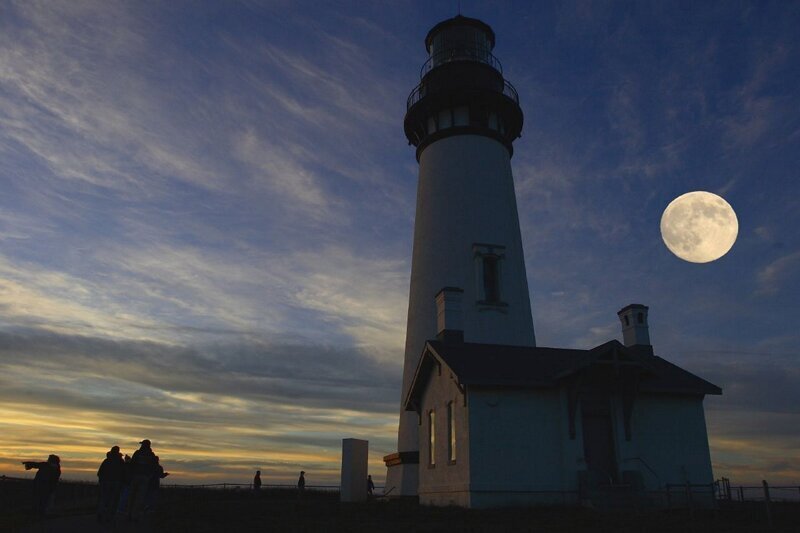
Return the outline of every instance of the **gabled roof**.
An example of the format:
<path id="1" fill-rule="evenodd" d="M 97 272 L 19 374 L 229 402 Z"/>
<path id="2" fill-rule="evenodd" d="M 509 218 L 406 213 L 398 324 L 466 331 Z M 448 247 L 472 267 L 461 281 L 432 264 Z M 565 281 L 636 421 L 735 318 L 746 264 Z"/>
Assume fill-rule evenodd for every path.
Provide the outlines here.
<path id="1" fill-rule="evenodd" d="M 679 394 L 721 394 L 720 388 L 657 356 L 642 354 L 634 349 L 627 348 L 615 339 L 589 350 L 531 347 L 470 343 L 447 343 L 431 340 L 426 343 L 405 402 L 405 409 L 410 410 L 418 402 L 431 371 L 437 365 L 447 365 L 460 387 L 466 386 L 525 388 L 555 387 L 563 380 L 593 366 L 605 365 L 635 367 L 641 377 L 638 390 L 654 392 L 669 392 Z"/>

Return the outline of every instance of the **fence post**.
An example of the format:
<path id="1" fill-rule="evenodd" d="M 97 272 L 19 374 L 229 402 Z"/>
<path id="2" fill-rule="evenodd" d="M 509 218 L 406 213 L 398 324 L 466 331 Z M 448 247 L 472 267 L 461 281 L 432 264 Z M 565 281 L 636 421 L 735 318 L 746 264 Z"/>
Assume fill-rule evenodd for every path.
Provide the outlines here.
<path id="1" fill-rule="evenodd" d="M 691 487 L 688 481 L 687 481 L 685 485 L 686 497 L 687 504 L 690 516 L 691 517 L 693 517 L 693 509 L 692 502 Z"/>
<path id="2" fill-rule="evenodd" d="M 765 503 L 768 524 L 771 528 L 773 524 L 771 511 L 770 506 L 770 500 L 769 487 L 767 481 L 762 479 L 762 483 L 764 491 Z"/>
<path id="3" fill-rule="evenodd" d="M 744 502 L 744 500 L 743 487 L 741 486 L 738 487 L 739 498 L 740 502 Z"/>
<path id="4" fill-rule="evenodd" d="M 666 484 L 665 486 L 666 490 L 667 508 L 671 508 L 671 493 L 670 484 Z"/>

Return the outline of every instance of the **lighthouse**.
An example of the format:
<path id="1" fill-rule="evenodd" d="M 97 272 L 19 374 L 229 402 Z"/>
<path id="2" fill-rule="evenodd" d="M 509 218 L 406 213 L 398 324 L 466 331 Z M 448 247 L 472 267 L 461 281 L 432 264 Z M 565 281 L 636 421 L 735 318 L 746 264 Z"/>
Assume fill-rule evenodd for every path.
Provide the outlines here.
<path id="1" fill-rule="evenodd" d="M 536 346 L 511 165 L 514 140 L 520 136 L 524 118 L 516 90 L 504 77 L 500 61 L 492 54 L 496 35 L 487 23 L 460 15 L 436 24 L 424 38 L 428 57 L 421 69 L 419 83 L 408 96 L 404 127 L 409 144 L 416 148 L 419 172 L 397 453 L 384 457 L 388 470 L 385 491 L 391 496 L 416 496 L 419 479 L 419 435 L 421 420 L 418 413 L 403 409 L 427 341 L 436 340 L 529 347 Z"/>

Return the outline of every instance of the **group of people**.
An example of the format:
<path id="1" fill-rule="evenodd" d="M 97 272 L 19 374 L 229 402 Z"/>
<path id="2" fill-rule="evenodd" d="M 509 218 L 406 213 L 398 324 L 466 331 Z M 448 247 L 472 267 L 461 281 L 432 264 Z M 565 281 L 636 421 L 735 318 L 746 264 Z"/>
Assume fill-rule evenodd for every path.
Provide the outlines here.
<path id="1" fill-rule="evenodd" d="M 144 512 L 155 508 L 161 480 L 169 475 L 160 463 L 159 457 L 153 452 L 150 439 L 145 439 L 139 443 L 141 447 L 133 453 L 132 457 L 127 455 L 123 456 L 118 446 L 113 446 L 108 452 L 97 473 L 99 485 L 98 521 L 105 523 L 111 522 L 117 513 L 125 515 L 129 520 L 138 521 Z"/>
<path id="2" fill-rule="evenodd" d="M 99 495 L 97 515 L 100 522 L 110 522 L 118 512 L 125 515 L 131 520 L 138 521 L 146 510 L 151 510 L 155 507 L 161 480 L 169 475 L 160 464 L 159 457 L 154 454 L 150 440 L 146 439 L 139 443 L 141 447 L 131 456 L 121 454 L 119 446 L 114 446 L 108 451 L 97 472 L 99 483 Z M 52 501 L 55 490 L 61 476 L 60 457 L 51 454 L 46 462 L 22 461 L 26 470 L 37 469 L 33 484 L 33 509 L 35 514 L 45 516 Z"/>
<path id="3" fill-rule="evenodd" d="M 129 520 L 138 521 L 145 511 L 153 510 L 156 506 L 161 480 L 169 475 L 160 463 L 159 457 L 153 452 L 150 439 L 144 439 L 132 456 L 121 454 L 119 446 L 115 445 L 108 451 L 97 472 L 99 483 L 99 496 L 97 516 L 101 523 L 111 522 L 118 513 L 126 516 Z M 34 469 L 38 470 L 34 478 L 34 498 L 33 507 L 36 514 L 45 516 L 61 475 L 60 458 L 56 455 L 50 455 L 46 462 L 22 461 L 26 470 Z M 305 471 L 301 471 L 297 483 L 298 494 L 301 498 L 306 488 Z M 261 470 L 257 470 L 253 480 L 253 489 L 258 492 L 262 487 Z M 372 478 L 367 476 L 367 494 L 372 497 L 375 487 Z"/>

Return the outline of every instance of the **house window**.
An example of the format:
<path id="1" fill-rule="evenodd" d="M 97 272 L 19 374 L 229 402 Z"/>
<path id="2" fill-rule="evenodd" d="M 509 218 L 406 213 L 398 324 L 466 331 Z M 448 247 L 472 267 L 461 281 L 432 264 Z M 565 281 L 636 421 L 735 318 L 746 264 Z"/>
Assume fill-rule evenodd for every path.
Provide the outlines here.
<path id="1" fill-rule="evenodd" d="M 454 417 L 454 402 L 449 402 L 448 405 L 447 421 L 448 427 L 448 437 L 449 441 L 448 446 L 448 459 L 450 464 L 454 464 L 456 460 L 456 425 Z"/>
<path id="2" fill-rule="evenodd" d="M 431 467 L 435 466 L 435 410 L 430 410 L 428 414 L 428 421 L 429 443 L 429 453 L 428 462 Z"/>
<path id="3" fill-rule="evenodd" d="M 502 288 L 503 284 L 502 280 L 503 262 L 505 255 L 505 246 L 482 244 L 473 244 L 473 251 L 475 259 L 477 282 L 477 304 L 493 307 L 504 307 L 508 305 L 501 301 L 503 292 Z"/>

